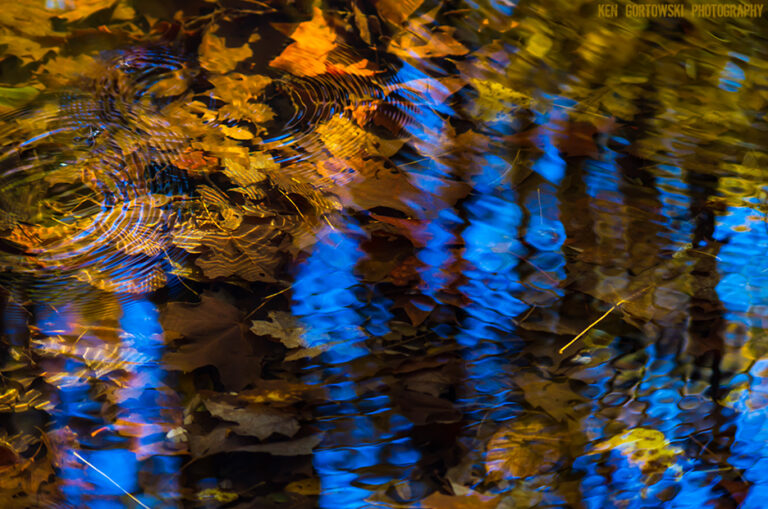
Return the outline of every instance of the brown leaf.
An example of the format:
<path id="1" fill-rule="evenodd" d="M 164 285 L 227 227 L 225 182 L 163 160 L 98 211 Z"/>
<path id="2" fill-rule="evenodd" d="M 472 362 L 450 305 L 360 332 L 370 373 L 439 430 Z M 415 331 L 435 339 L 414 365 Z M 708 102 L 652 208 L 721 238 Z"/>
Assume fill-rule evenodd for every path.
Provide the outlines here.
<path id="1" fill-rule="evenodd" d="M 161 323 L 166 333 L 174 331 L 189 341 L 174 352 L 166 353 L 165 360 L 173 368 L 188 372 L 203 366 L 212 365 L 218 369 L 222 383 L 229 388 L 239 390 L 258 377 L 260 366 L 259 358 L 254 355 L 253 347 L 246 336 L 247 328 L 241 321 L 240 310 L 205 292 L 201 298 L 201 302 L 196 304 L 175 302 L 169 303 L 161 316 Z"/>
<path id="2" fill-rule="evenodd" d="M 550 471 L 563 455 L 562 447 L 566 438 L 552 422 L 548 422 L 544 419 L 533 416 L 527 418 L 515 420 L 499 429 L 488 442 L 485 463 L 489 481 L 494 481 L 507 478 L 527 477 Z"/>
<path id="3" fill-rule="evenodd" d="M 3 440 L 0 440 L 0 472 L 19 463 L 20 459 L 18 452 L 15 450 L 11 444 Z"/>
<path id="4" fill-rule="evenodd" d="M 397 25 L 399 25 L 404 22 L 407 18 L 417 10 L 424 0 L 376 0 L 375 5 L 381 16 L 388 21 Z"/>
<path id="5" fill-rule="evenodd" d="M 228 402 L 211 399 L 202 399 L 206 409 L 213 415 L 227 421 L 236 422 L 237 426 L 231 426 L 232 430 L 241 435 L 254 436 L 262 440 L 266 439 L 276 432 L 290 438 L 294 436 L 299 430 L 300 426 L 297 420 L 291 413 L 264 405 L 249 405 L 240 408 L 232 405 Z"/>
<path id="6" fill-rule="evenodd" d="M 322 439 L 321 435 L 311 435 L 293 440 L 274 442 L 262 444 L 254 444 L 246 438 L 234 436 L 228 426 L 220 424 L 209 433 L 202 435 L 190 434 L 189 440 L 191 454 L 196 457 L 201 457 L 224 452 L 243 452 L 266 453 L 278 456 L 295 456 L 312 454 L 312 450 L 319 444 Z"/>
<path id="7" fill-rule="evenodd" d="M 394 399 L 404 415 L 416 425 L 422 425 L 438 423 L 451 423 L 460 421 L 462 417 L 462 412 L 458 409 L 448 400 L 423 393 L 409 390 L 402 390 L 395 393 Z"/>
<path id="8" fill-rule="evenodd" d="M 502 499 L 501 495 L 493 496 L 484 495 L 471 491 L 464 495 L 448 495 L 437 492 L 422 500 L 418 507 L 425 509 L 494 509 L 498 506 Z"/>
<path id="9" fill-rule="evenodd" d="M 584 397 L 574 392 L 564 383 L 556 383 L 545 380 L 532 373 L 522 373 L 515 376 L 515 383 L 522 388 L 525 400 L 534 407 L 542 408 L 548 414 L 559 421 L 563 421 L 567 418 L 576 416 L 574 405 L 586 401 Z"/>
<path id="10" fill-rule="evenodd" d="M 296 320 L 289 313 L 278 311 L 270 311 L 268 315 L 271 321 L 258 320 L 260 321 L 253 321 L 250 329 L 254 334 L 262 336 L 270 336 L 280 341 L 288 348 L 297 348 L 306 346 L 302 336 L 304 332 L 303 328 L 297 324 Z"/>
<path id="11" fill-rule="evenodd" d="M 404 59 L 413 58 L 438 58 L 448 56 L 460 56 L 468 54 L 470 50 L 453 37 L 455 27 L 442 26 L 433 31 L 428 30 L 422 22 L 411 22 L 408 30 L 403 32 L 401 37 L 393 40 L 388 50 Z"/>

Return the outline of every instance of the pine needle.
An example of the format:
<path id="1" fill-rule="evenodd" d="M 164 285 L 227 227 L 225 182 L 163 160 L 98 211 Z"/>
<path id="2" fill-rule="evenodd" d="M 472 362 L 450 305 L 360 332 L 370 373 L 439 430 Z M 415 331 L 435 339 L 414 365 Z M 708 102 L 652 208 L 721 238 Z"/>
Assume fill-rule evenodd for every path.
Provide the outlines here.
<path id="1" fill-rule="evenodd" d="M 74 456 L 75 456 L 85 464 L 107 479 L 118 488 L 126 495 L 135 502 L 141 507 L 145 509 L 152 509 L 143 503 L 130 493 L 123 488 L 115 481 L 104 472 L 95 466 L 84 458 L 77 452 L 73 451 Z"/>
<path id="2" fill-rule="evenodd" d="M 652 287 L 653 285 L 646 287 L 630 296 L 625 299 L 621 299 L 615 304 L 599 318 L 592 323 L 558 351 L 559 354 L 563 354 L 565 350 L 576 342 L 590 330 L 607 317 L 613 311 L 624 303 L 635 298 Z"/>
<path id="3" fill-rule="evenodd" d="M 622 299 L 614 305 L 599 318 L 596 320 L 564 346 L 557 352 L 562 355 L 566 349 L 577 341 L 590 330 L 604 319 L 619 306 L 627 300 Z"/>

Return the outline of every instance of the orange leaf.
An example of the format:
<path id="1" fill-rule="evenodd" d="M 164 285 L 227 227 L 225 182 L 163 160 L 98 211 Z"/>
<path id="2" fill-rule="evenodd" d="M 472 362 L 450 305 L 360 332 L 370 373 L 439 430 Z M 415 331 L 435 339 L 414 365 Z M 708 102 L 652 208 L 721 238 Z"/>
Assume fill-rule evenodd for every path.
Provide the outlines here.
<path id="1" fill-rule="evenodd" d="M 313 18 L 309 21 L 299 24 L 290 37 L 296 41 L 286 47 L 281 54 L 270 62 L 270 66 L 285 70 L 299 76 L 315 76 L 326 72 L 326 62 L 329 53 L 336 48 L 336 35 L 327 24 L 320 9 L 315 6 Z"/>

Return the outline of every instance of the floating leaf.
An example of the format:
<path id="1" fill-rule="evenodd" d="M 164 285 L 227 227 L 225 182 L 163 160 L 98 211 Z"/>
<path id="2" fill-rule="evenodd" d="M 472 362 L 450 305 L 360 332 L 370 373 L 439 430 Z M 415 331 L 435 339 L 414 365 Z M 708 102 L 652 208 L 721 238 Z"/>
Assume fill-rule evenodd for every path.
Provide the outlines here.
<path id="1" fill-rule="evenodd" d="M 236 48 L 230 48 L 226 46 L 224 39 L 214 34 L 218 27 L 217 25 L 211 25 L 206 31 L 203 37 L 199 50 L 200 62 L 203 67 L 209 71 L 224 74 L 235 69 L 238 63 L 246 59 L 251 57 L 253 53 L 248 43 Z"/>
<path id="2" fill-rule="evenodd" d="M 287 46 L 279 56 L 270 61 L 270 66 L 288 71 L 297 76 L 316 76 L 326 72 L 326 62 L 328 58 L 328 54 L 336 48 L 336 35 L 330 28 L 325 20 L 323 12 L 316 6 L 313 12 L 313 18 L 309 21 L 299 24 L 290 36 L 295 42 Z"/>
<path id="3" fill-rule="evenodd" d="M 23 87 L 0 87 L 0 107 L 17 108 L 25 104 L 35 98 L 40 93 L 39 89 L 29 86 Z"/>

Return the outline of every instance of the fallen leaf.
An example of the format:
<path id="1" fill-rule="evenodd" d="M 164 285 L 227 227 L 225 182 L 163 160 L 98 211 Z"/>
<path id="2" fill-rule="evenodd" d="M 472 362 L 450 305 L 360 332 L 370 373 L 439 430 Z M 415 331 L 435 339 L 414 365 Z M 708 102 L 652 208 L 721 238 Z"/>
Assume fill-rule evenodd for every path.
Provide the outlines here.
<path id="1" fill-rule="evenodd" d="M 270 336 L 280 341 L 287 348 L 297 348 L 307 346 L 303 338 L 304 330 L 297 322 L 295 318 L 289 313 L 280 311 L 270 311 L 268 315 L 270 321 L 261 320 L 252 322 L 251 330 L 254 334 L 264 336 Z"/>
<path id="2" fill-rule="evenodd" d="M 197 458 L 224 452 L 242 452 L 267 453 L 276 456 L 291 456 L 310 455 L 315 447 L 322 441 L 322 435 L 312 435 L 292 440 L 258 444 L 253 444 L 251 439 L 234 436 L 227 425 L 219 425 L 209 433 L 202 435 L 190 434 L 190 453 Z"/>
<path id="3" fill-rule="evenodd" d="M 220 401 L 210 398 L 204 398 L 203 402 L 207 410 L 213 415 L 221 419 L 234 422 L 236 426 L 231 426 L 231 430 L 241 435 L 252 436 L 265 440 L 275 433 L 291 438 L 299 431 L 300 427 L 298 420 L 289 412 L 264 405 L 250 405 L 240 408 L 236 407 L 225 401 Z"/>
<path id="4" fill-rule="evenodd" d="M 188 341 L 177 349 L 166 354 L 164 360 L 173 368 L 188 372 L 203 366 L 212 365 L 218 369 L 222 383 L 233 390 L 239 390 L 258 377 L 260 369 L 260 359 L 255 355 L 251 344 L 246 335 L 247 330 L 241 319 L 240 310 L 207 293 L 203 293 L 200 303 L 189 303 L 173 302 L 168 304 L 161 315 L 160 321 L 166 334 L 172 331 L 184 337 Z"/>
<path id="5" fill-rule="evenodd" d="M 548 422 L 544 419 L 532 416 L 515 419 L 495 432 L 487 444 L 487 450 L 485 458 L 485 464 L 489 482 L 497 481 L 501 479 L 522 478 L 549 472 L 554 468 L 563 455 L 563 447 L 567 442 L 567 438 L 554 422 Z"/>
<path id="6" fill-rule="evenodd" d="M 671 445 L 662 431 L 641 427 L 635 428 L 597 444 L 592 452 L 607 452 L 615 450 L 625 456 L 630 464 L 638 467 L 644 475 L 649 476 L 649 483 L 653 483 L 656 478 L 675 465 L 678 459 L 683 453 L 682 449 Z"/>
<path id="7" fill-rule="evenodd" d="M 382 17 L 388 21 L 396 25 L 400 25 L 417 10 L 424 0 L 375 0 L 374 4 Z"/>
<path id="8" fill-rule="evenodd" d="M 455 27 L 442 26 L 435 30 L 429 30 L 419 23 L 413 23 L 408 31 L 404 31 L 402 36 L 393 40 L 388 49 L 393 53 L 405 59 L 410 58 L 437 58 L 449 56 L 461 56 L 469 53 L 469 49 L 453 37 Z"/>
<path id="9" fill-rule="evenodd" d="M 584 397 L 574 392 L 564 383 L 557 383 L 545 380 L 532 373 L 522 373 L 515 376 L 515 383 L 520 387 L 527 402 L 535 408 L 541 408 L 548 414 L 560 422 L 570 418 L 575 418 L 576 414 L 575 406 L 579 403 L 587 401 Z"/>
<path id="10" fill-rule="evenodd" d="M 470 492 L 463 495 L 448 495 L 436 492 L 427 497 L 420 502 L 418 507 L 425 509 L 494 509 L 499 505 L 502 500 L 502 495 L 484 495 L 470 490 Z"/>
<path id="11" fill-rule="evenodd" d="M 285 491 L 296 493 L 307 496 L 318 496 L 321 492 L 321 483 L 319 478 L 313 477 L 311 478 L 303 479 L 291 482 L 285 487 Z"/>
<path id="12" fill-rule="evenodd" d="M 248 43 L 236 48 L 228 48 L 225 43 L 224 39 L 214 34 L 218 27 L 217 25 L 211 25 L 206 31 L 201 42 L 199 50 L 200 64 L 209 71 L 224 74 L 234 70 L 238 63 L 246 59 L 251 57 L 253 53 Z"/>
<path id="13" fill-rule="evenodd" d="M 326 72 L 326 63 L 328 59 L 328 54 L 336 48 L 336 35 L 326 22 L 323 13 L 318 7 L 314 7 L 313 18 L 309 21 L 299 24 L 290 36 L 295 41 L 285 48 L 279 56 L 270 61 L 270 66 L 290 72 L 298 76 L 316 76 Z"/>

